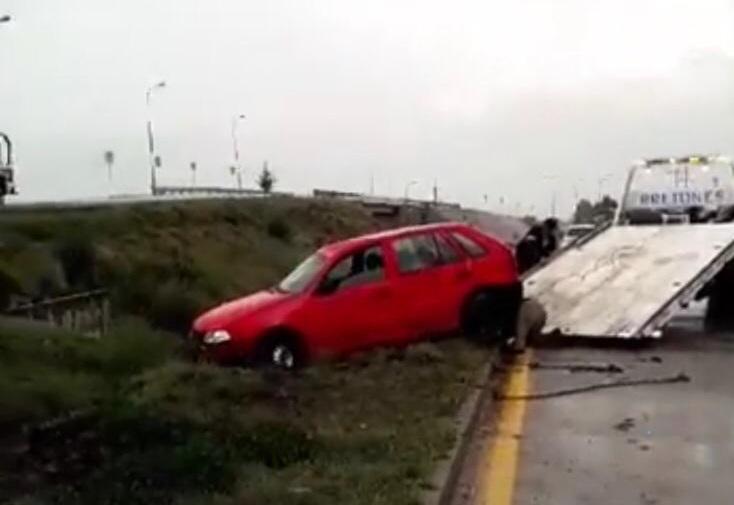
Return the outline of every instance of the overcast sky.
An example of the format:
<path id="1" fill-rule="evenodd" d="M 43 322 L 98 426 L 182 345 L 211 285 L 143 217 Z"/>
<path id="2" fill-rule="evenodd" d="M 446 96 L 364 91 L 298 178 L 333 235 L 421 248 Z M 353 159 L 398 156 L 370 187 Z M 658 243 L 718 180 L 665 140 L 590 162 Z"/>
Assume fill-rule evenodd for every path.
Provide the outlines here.
<path id="1" fill-rule="evenodd" d="M 268 159 L 284 191 L 308 192 L 313 186 L 367 192 L 373 174 L 377 193 L 401 196 L 408 181 L 417 180 L 410 195 L 425 197 L 436 179 L 443 198 L 497 210 L 503 197 L 505 210 L 548 212 L 552 192 L 557 191 L 560 211 L 569 212 L 574 195 L 595 197 L 602 176 L 605 190 L 618 192 L 628 163 L 638 157 L 707 152 L 734 153 L 734 0 L 514 0 L 510 1 L 352 0 L 0 0 L 0 11 L 14 15 L 13 23 L 0 26 L 0 128 L 16 140 L 22 199 L 56 199 L 109 194 L 103 151 L 115 151 L 114 192 L 147 192 L 149 178 L 145 136 L 145 89 L 162 78 L 169 86 L 155 93 L 153 108 L 159 152 L 163 159 L 161 183 L 190 184 L 189 161 L 197 161 L 199 183 L 233 185 L 227 166 L 232 163 L 231 116 L 246 113 L 239 132 L 246 184 L 252 185 L 263 160 Z"/>

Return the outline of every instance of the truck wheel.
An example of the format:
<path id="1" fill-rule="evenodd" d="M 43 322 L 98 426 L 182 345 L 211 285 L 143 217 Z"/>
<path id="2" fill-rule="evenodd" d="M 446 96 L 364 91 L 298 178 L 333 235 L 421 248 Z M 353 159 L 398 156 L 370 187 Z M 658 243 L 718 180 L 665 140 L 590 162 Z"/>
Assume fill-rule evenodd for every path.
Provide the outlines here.
<path id="1" fill-rule="evenodd" d="M 704 323 L 705 331 L 714 333 L 717 332 L 725 332 L 734 330 L 734 315 L 732 314 L 730 305 L 727 294 L 716 290 L 709 296 L 705 316 Z"/>
<path id="2" fill-rule="evenodd" d="M 471 339 L 488 342 L 497 342 L 507 335 L 507 326 L 509 303 L 502 295 L 491 290 L 483 290 L 471 296 L 466 302 L 462 311 L 461 321 L 463 334 Z"/>
<path id="3" fill-rule="evenodd" d="M 291 371 L 302 367 L 305 363 L 305 353 L 299 338 L 291 333 L 279 332 L 265 337 L 260 344 L 256 352 L 255 361 L 256 366 L 265 367 L 273 367 Z"/>

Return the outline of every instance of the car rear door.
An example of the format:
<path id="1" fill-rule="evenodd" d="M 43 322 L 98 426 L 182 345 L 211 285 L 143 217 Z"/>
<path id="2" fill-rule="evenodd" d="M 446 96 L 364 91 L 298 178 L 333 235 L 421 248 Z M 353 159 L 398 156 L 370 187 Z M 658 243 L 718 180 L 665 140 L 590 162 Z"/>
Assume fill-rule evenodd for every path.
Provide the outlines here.
<path id="1" fill-rule="evenodd" d="M 399 318 L 405 340 L 415 339 L 427 334 L 441 333 L 453 329 L 455 325 L 457 308 L 455 298 L 460 290 L 457 286 L 467 278 L 465 271 L 462 267 L 462 258 L 457 249 L 442 237 L 431 232 L 414 234 L 394 239 L 390 247 L 396 267 L 395 291 L 396 295 L 396 307 L 400 310 Z"/>

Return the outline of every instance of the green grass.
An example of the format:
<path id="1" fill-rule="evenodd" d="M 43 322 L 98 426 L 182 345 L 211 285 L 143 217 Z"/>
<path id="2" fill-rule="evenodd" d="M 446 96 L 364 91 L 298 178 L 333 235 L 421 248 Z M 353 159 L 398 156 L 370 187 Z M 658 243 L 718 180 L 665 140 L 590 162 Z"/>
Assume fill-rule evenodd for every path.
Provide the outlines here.
<path id="1" fill-rule="evenodd" d="M 106 338 L 97 340 L 50 328 L 43 324 L 0 318 L 0 425 L 0 429 L 26 423 L 34 423 L 77 408 L 90 407 L 96 400 L 108 396 L 122 381 L 147 368 L 161 364 L 179 353 L 180 342 L 174 337 L 153 332 L 145 325 L 136 321 L 121 322 Z"/>
<path id="2" fill-rule="evenodd" d="M 348 362 L 316 365 L 295 375 L 192 364 L 182 359 L 176 338 L 154 332 L 136 322 L 115 329 L 114 335 L 99 340 L 4 320 L 0 322 L 0 409 L 3 426 L 0 448 L 0 503 L 139 504 L 155 503 L 196 504 L 416 504 L 434 465 L 449 449 L 455 436 L 454 417 L 487 353 L 461 340 L 418 345 L 404 351 L 382 350 L 358 356 Z M 70 412 L 83 413 L 42 431 L 28 428 Z"/>
<path id="3" fill-rule="evenodd" d="M 47 212 L 0 213 L 0 310 L 14 296 L 39 297 L 103 286 L 111 291 L 116 324 L 111 333 L 97 340 L 31 323 L 0 318 L 0 503 L 109 505 L 116 504 L 237 505 L 260 504 L 416 504 L 434 464 L 450 448 L 454 435 L 454 416 L 486 354 L 461 340 L 415 346 L 407 351 L 384 350 L 358 356 L 347 363 L 321 364 L 293 376 L 192 364 L 185 360 L 180 337 L 159 330 L 183 333 L 197 312 L 221 300 L 269 286 L 325 241 L 356 235 L 380 226 L 358 206 L 310 199 L 272 198 L 266 200 L 208 201 Z"/>

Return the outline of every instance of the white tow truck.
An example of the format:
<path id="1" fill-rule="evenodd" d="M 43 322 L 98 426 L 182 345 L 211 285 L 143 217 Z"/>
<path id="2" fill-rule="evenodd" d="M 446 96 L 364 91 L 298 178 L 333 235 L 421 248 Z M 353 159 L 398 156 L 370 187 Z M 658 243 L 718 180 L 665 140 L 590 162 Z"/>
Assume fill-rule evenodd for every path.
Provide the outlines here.
<path id="1" fill-rule="evenodd" d="M 721 156 L 689 156 L 681 158 L 646 159 L 631 166 L 615 220 L 611 225 L 593 232 L 562 252 L 545 266 L 531 274 L 525 281 L 525 294 L 539 300 L 549 313 L 545 331 L 570 336 L 620 338 L 659 338 L 665 324 L 692 301 L 701 291 L 734 257 L 734 166 L 731 159 Z"/>

